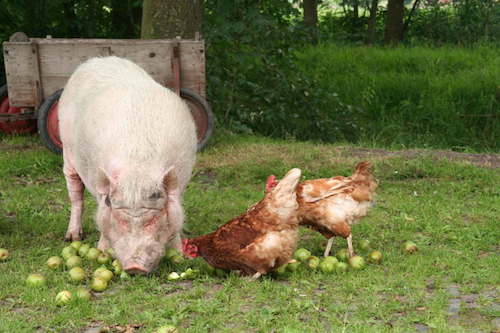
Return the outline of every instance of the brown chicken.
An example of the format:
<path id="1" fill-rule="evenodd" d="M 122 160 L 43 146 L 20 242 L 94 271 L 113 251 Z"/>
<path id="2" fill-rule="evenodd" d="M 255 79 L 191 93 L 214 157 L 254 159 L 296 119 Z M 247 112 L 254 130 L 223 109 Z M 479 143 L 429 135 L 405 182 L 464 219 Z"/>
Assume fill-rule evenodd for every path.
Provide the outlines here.
<path id="1" fill-rule="evenodd" d="M 228 222 L 210 234 L 190 239 L 184 240 L 183 249 L 185 254 L 191 257 L 201 256 L 211 265 L 217 268 L 232 270 L 238 270 L 245 275 L 252 275 L 253 280 L 286 263 L 290 260 L 298 240 L 298 229 L 296 188 L 301 175 L 301 169 L 291 169 L 275 187 L 266 193 L 264 198 L 241 215 Z"/>
<path id="2" fill-rule="evenodd" d="M 339 176 L 330 178 L 310 180 L 299 183 L 297 187 L 297 199 L 299 206 L 299 221 L 300 225 L 306 226 L 319 232 L 329 240 L 323 256 L 328 256 L 332 246 L 334 236 L 339 236 L 347 239 L 349 256 L 354 256 L 352 240 L 351 226 L 364 217 L 373 205 L 377 184 L 371 172 L 371 164 L 367 162 L 359 162 L 354 172 L 350 177 Z M 272 190 L 276 183 L 276 178 L 272 175 L 267 179 L 266 192 Z"/>

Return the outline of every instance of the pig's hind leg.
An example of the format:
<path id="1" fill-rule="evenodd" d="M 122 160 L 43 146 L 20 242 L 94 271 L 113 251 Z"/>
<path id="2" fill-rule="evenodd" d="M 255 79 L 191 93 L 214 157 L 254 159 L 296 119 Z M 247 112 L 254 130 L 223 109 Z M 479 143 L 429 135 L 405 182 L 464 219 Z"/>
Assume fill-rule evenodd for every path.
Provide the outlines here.
<path id="1" fill-rule="evenodd" d="M 81 240 L 82 236 L 82 225 L 81 221 L 84 207 L 84 185 L 79 175 L 65 158 L 63 170 L 66 181 L 68 193 L 71 204 L 71 212 L 70 219 L 66 235 L 64 240 L 71 241 Z"/>

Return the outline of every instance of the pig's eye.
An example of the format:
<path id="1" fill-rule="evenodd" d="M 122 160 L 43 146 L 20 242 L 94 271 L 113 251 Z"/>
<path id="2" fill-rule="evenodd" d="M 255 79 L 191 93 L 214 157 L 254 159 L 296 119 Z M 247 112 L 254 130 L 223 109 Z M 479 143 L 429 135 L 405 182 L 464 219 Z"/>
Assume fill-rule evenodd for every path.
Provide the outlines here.
<path id="1" fill-rule="evenodd" d="M 111 207 L 111 204 L 109 196 L 106 196 L 105 198 L 105 202 L 106 206 Z"/>
<path id="2" fill-rule="evenodd" d="M 162 193 L 158 191 L 159 192 L 155 192 L 149 196 L 149 199 L 153 200 L 157 200 L 163 197 Z"/>

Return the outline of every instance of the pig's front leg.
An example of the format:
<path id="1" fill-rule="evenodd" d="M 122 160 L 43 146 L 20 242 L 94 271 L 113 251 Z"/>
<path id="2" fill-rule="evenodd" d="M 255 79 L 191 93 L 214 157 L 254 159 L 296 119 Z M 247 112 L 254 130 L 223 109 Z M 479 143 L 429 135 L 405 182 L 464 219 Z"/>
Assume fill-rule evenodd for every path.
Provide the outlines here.
<path id="1" fill-rule="evenodd" d="M 70 219 L 66 235 L 64 240 L 71 241 L 81 240 L 82 236 L 82 228 L 81 221 L 84 205 L 84 185 L 80 177 L 74 168 L 65 159 L 63 170 L 66 181 L 68 193 L 71 204 L 71 212 Z"/>

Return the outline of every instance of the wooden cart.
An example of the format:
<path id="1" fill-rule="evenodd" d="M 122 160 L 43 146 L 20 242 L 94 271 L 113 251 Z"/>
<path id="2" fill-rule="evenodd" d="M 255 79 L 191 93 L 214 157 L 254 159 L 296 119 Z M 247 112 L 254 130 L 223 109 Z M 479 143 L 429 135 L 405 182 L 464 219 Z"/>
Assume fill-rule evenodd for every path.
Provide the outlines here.
<path id="1" fill-rule="evenodd" d="M 198 151 L 205 146 L 212 133 L 214 122 L 213 115 L 205 98 L 205 68 L 204 45 L 203 40 L 163 39 L 151 40 L 83 39 L 35 38 L 28 38 L 24 33 L 15 33 L 3 46 L 7 85 L 0 88 L 0 131 L 11 133 L 22 133 L 32 131 L 37 127 L 42 140 L 49 149 L 58 153 L 62 153 L 62 145 L 59 137 L 57 107 L 59 97 L 68 79 L 78 65 L 90 58 L 108 56 L 112 55 L 129 59 L 139 65 L 157 81 L 178 93 L 189 106 L 196 124 L 198 139 Z"/>

